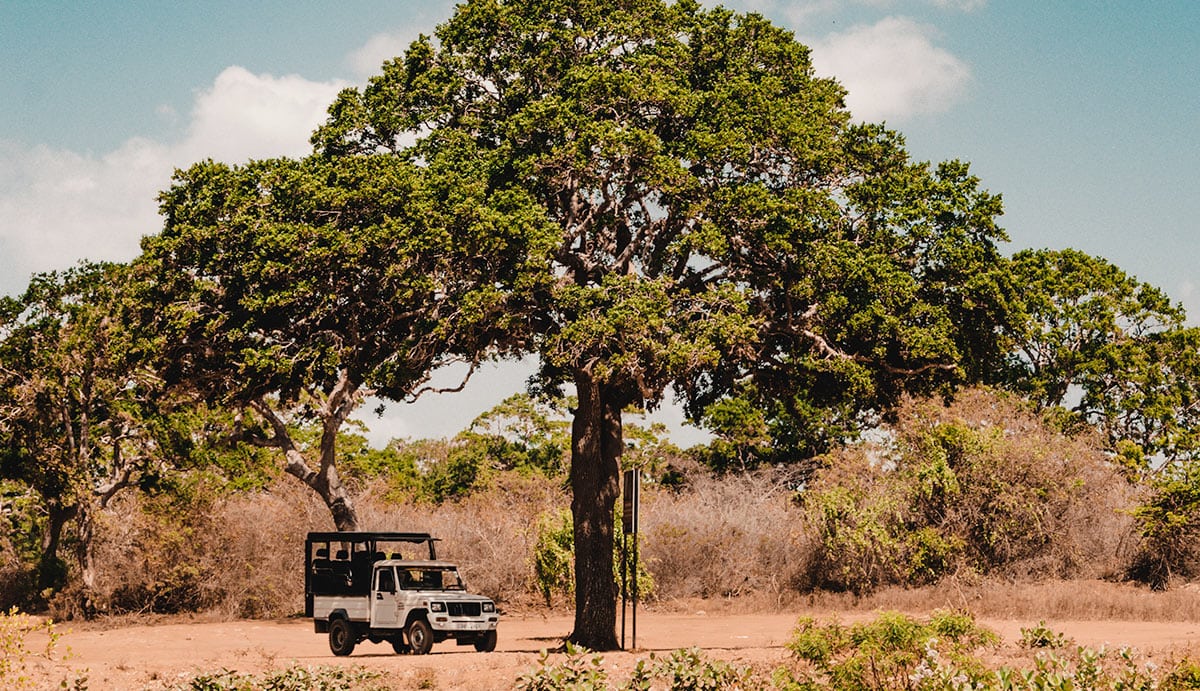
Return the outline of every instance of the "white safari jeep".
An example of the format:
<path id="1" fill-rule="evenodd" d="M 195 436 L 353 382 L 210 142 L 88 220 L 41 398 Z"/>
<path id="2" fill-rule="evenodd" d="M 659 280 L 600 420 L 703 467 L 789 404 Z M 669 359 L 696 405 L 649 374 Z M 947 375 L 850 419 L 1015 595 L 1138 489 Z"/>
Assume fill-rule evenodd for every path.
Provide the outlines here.
<path id="1" fill-rule="evenodd" d="M 453 638 L 460 645 L 473 645 L 477 651 L 490 652 L 496 647 L 498 616 L 493 600 L 467 592 L 454 564 L 436 559 L 435 539 L 426 533 L 334 532 L 309 534 L 306 543 L 306 616 L 312 616 L 316 633 L 328 633 L 330 648 L 336 656 L 350 655 L 358 641 L 389 642 L 397 653 L 427 654 L 434 643 Z"/>

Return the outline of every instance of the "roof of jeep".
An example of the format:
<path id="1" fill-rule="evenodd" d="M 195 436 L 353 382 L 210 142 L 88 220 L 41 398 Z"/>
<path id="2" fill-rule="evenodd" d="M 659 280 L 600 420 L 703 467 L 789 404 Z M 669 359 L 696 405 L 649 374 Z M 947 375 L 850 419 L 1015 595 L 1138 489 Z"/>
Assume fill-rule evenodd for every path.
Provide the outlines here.
<path id="1" fill-rule="evenodd" d="M 384 541 L 417 542 L 440 541 L 427 533 L 370 531 L 341 531 L 339 532 L 310 532 L 307 536 L 308 542 L 321 542 L 325 541 L 340 542 L 347 542 Z"/>
<path id="2" fill-rule="evenodd" d="M 397 559 L 376 560 L 375 566 L 394 566 L 407 569 L 457 569 L 457 564 L 453 562 L 442 561 Z"/>

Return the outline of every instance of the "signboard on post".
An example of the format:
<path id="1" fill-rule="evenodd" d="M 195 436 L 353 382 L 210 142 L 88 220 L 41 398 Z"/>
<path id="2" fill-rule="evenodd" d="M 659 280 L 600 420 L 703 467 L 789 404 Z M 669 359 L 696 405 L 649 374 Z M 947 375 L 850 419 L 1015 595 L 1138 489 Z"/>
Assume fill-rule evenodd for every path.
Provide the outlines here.
<path id="1" fill-rule="evenodd" d="M 623 531 L 625 535 L 635 535 L 638 531 L 638 518 L 640 475 L 640 470 L 625 470 L 624 476 L 623 511 L 622 515 Z"/>
<path id="2" fill-rule="evenodd" d="M 640 471 L 635 469 L 624 471 L 622 517 L 622 589 L 621 646 L 625 649 L 625 603 L 626 593 L 632 591 L 632 647 L 636 649 L 636 632 L 638 591 L 637 586 L 638 560 L 638 537 L 640 493 Z M 633 587 L 627 589 L 627 583 Z"/>

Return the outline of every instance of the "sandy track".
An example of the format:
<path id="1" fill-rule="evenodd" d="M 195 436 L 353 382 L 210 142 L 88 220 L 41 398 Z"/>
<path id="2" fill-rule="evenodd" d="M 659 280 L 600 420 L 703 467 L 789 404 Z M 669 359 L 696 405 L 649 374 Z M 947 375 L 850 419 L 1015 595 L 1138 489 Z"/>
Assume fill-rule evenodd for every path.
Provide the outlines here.
<path id="1" fill-rule="evenodd" d="M 224 669 L 245 673 L 292 666 L 356 665 L 385 672 L 395 688 L 482 689 L 512 688 L 515 679 L 535 667 L 542 649 L 555 647 L 572 626 L 570 616 L 512 616 L 502 619 L 497 652 L 485 655 L 449 642 L 436 645 L 429 656 L 395 655 L 388 644 L 361 643 L 350 658 L 336 658 L 330 653 L 325 635 L 314 634 L 311 623 L 302 620 L 207 623 L 174 623 L 103 630 L 72 631 L 69 625 L 60 626 L 60 649 L 70 649 L 67 661 L 37 664 L 38 682 L 52 689 L 65 677 L 85 671 L 90 690 L 154 688 Z M 788 657 L 784 645 L 801 612 L 746 615 L 693 613 L 687 614 L 641 613 L 638 623 L 637 652 L 605 653 L 605 665 L 616 678 L 628 673 L 638 657 L 688 647 L 706 648 L 709 656 L 770 670 Z M 1084 645 L 1130 645 L 1149 655 L 1166 659 L 1200 643 L 1200 623 L 1186 622 L 1055 621 L 1050 625 Z M 1010 643 L 1018 641 L 1020 628 L 1036 622 L 988 620 L 981 621 Z M 843 615 L 843 621 L 855 621 L 869 615 Z"/>

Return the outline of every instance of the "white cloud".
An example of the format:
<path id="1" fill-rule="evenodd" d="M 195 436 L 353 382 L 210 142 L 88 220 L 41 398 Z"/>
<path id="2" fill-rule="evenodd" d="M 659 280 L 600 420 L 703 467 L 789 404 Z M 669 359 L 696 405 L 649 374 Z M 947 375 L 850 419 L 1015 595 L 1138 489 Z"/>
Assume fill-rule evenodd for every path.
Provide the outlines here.
<path id="1" fill-rule="evenodd" d="M 942 9 L 963 11 L 964 12 L 971 12 L 983 8 L 986 4 L 986 0 L 930 0 L 931 4 Z"/>
<path id="2" fill-rule="evenodd" d="M 344 83 L 317 83 L 294 76 L 255 75 L 237 66 L 222 71 L 211 86 L 197 93 L 185 139 L 173 144 L 133 137 L 113 151 L 98 156 L 49 147 L 0 146 L 0 295 L 21 292 L 32 273 L 65 268 L 82 259 L 124 261 L 136 255 L 141 237 L 159 230 L 156 194 L 168 185 L 173 170 L 206 157 L 238 163 L 250 158 L 305 154 L 311 132 L 323 119 L 327 106 Z"/>
<path id="3" fill-rule="evenodd" d="M 418 37 L 416 31 L 399 33 L 382 33 L 374 35 L 361 47 L 347 57 L 347 62 L 357 75 L 373 75 L 379 73 L 383 63 L 395 57 L 403 55 L 411 43 Z"/>
<path id="4" fill-rule="evenodd" d="M 1193 281 L 1185 279 L 1179 284 L 1176 294 L 1183 304 L 1188 316 L 1188 324 L 1192 326 L 1200 326 L 1200 290 Z"/>
<path id="5" fill-rule="evenodd" d="M 835 77 L 848 89 L 847 103 L 856 118 L 863 121 L 902 119 L 918 114 L 945 111 L 960 97 L 970 81 L 970 70 L 964 62 L 932 43 L 933 29 L 904 18 L 890 17 L 868 26 L 859 26 L 811 42 L 814 66 L 818 74 Z"/>
<path id="6" fill-rule="evenodd" d="M 327 107 L 347 84 L 343 82 L 313 82 L 295 75 L 280 77 L 254 74 L 234 65 L 221 72 L 212 86 L 197 95 L 187 139 L 176 151 L 181 159 L 189 161 L 210 157 L 220 160 L 235 161 L 250 158 L 304 155 L 309 149 L 308 138 L 314 128 L 324 119 Z"/>

